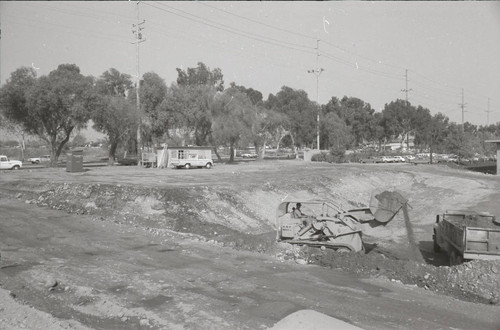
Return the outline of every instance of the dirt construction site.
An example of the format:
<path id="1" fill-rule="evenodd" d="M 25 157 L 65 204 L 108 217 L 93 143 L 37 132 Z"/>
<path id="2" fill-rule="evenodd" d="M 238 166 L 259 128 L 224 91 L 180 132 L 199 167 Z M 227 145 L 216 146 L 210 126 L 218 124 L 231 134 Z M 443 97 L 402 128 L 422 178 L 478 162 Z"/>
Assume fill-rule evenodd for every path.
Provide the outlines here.
<path id="1" fill-rule="evenodd" d="M 486 211 L 500 218 L 500 176 L 465 171 L 440 165 L 307 163 L 300 160 L 272 160 L 217 165 L 210 169 L 164 169 L 123 166 L 105 167 L 86 167 L 84 172 L 73 173 L 61 168 L 35 168 L 0 172 L 0 329 L 327 329 L 355 327 L 365 329 L 500 329 L 500 260 L 474 260 L 450 267 L 446 254 L 434 252 L 432 237 L 436 215 L 449 210 Z M 329 200 L 347 209 L 367 207 L 374 191 L 397 191 L 408 200 L 407 216 L 401 211 L 385 226 L 362 225 L 364 251 L 349 253 L 276 241 L 276 213 L 278 205 L 285 200 Z M 319 318 L 314 311 L 332 319 Z M 332 326 L 334 318 L 343 325 Z"/>

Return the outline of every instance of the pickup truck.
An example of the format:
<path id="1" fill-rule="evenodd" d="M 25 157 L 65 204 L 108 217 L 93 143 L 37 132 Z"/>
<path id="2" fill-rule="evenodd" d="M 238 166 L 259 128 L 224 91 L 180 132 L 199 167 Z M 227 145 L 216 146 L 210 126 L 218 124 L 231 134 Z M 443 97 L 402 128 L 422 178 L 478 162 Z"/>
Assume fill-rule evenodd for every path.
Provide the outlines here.
<path id="1" fill-rule="evenodd" d="M 42 162 L 50 162 L 50 155 L 44 155 L 44 156 L 28 158 L 27 161 L 32 163 L 33 164 L 38 164 Z"/>
<path id="2" fill-rule="evenodd" d="M 17 170 L 21 168 L 22 166 L 22 162 L 17 160 L 9 160 L 9 158 L 8 157 L 4 155 L 0 155 L 0 169 L 10 169 Z"/>
<path id="3" fill-rule="evenodd" d="M 437 215 L 433 235 L 434 251 L 439 252 L 443 251 L 448 254 L 450 266 L 460 264 L 465 261 L 473 259 L 490 260 L 496 259 L 500 260 L 500 224 L 493 215 L 485 212 L 455 211 L 446 211 L 445 214 Z"/>

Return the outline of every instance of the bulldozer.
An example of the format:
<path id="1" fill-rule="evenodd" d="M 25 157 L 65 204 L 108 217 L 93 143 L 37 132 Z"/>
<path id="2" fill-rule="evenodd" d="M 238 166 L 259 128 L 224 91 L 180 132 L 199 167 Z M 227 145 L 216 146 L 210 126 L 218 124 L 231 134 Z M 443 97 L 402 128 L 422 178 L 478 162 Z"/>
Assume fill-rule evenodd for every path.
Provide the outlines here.
<path id="1" fill-rule="evenodd" d="M 367 223 L 374 226 L 379 225 L 385 225 L 391 221 L 401 209 L 407 205 L 408 200 L 396 191 L 372 192 L 369 207 L 345 210 L 339 205 L 329 201 L 321 200 L 306 201 L 289 199 L 280 203 L 277 209 L 276 216 L 277 240 L 293 244 L 329 248 L 339 251 L 359 252 L 364 251 L 361 228 L 360 224 Z"/>

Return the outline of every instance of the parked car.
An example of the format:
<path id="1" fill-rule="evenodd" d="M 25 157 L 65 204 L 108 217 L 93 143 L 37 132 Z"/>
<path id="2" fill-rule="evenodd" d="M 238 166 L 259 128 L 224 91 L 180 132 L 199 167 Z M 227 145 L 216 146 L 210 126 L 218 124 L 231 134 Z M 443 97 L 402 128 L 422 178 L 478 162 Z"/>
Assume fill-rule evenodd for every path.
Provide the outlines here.
<path id="1" fill-rule="evenodd" d="M 376 157 L 371 157 L 367 158 L 362 158 L 358 161 L 361 163 L 375 163 L 380 162 L 380 158 Z"/>
<path id="2" fill-rule="evenodd" d="M 400 156 L 395 156 L 393 157 L 396 162 L 406 162 L 406 159 L 404 157 Z"/>
<path id="3" fill-rule="evenodd" d="M 32 163 L 33 164 L 38 164 L 42 162 L 50 162 L 51 157 L 49 156 L 51 155 L 45 155 L 38 157 L 28 158 L 27 161 Z"/>
<path id="4" fill-rule="evenodd" d="M 257 154 L 255 153 L 247 153 L 240 155 L 244 158 L 257 158 Z"/>
<path id="5" fill-rule="evenodd" d="M 396 161 L 395 157 L 389 156 L 382 156 L 381 159 L 383 163 L 391 163 L 396 162 Z"/>
<path id="6" fill-rule="evenodd" d="M 22 166 L 22 162 L 18 160 L 9 160 L 9 158 L 8 157 L 4 155 L 0 155 L 0 169 L 10 169 L 17 170 L 21 168 Z"/>

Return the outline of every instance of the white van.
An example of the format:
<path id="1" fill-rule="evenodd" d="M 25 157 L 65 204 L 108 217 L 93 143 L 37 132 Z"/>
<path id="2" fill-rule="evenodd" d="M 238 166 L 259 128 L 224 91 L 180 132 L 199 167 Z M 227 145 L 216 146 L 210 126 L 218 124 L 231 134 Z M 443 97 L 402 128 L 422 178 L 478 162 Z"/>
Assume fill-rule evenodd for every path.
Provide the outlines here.
<path id="1" fill-rule="evenodd" d="M 202 168 L 202 167 L 209 168 L 213 167 L 212 151 L 212 147 L 206 146 L 208 147 L 168 147 L 168 161 L 170 165 L 175 168 L 185 168 L 187 169 L 195 167 Z"/>

